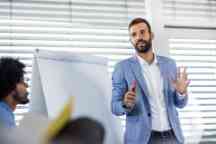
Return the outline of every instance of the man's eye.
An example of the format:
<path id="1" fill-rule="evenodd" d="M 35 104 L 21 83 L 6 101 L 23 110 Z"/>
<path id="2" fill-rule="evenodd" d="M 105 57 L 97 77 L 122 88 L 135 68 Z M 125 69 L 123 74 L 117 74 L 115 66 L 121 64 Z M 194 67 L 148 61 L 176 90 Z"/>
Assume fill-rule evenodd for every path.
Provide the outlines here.
<path id="1" fill-rule="evenodd" d="M 145 32 L 146 31 L 141 31 L 141 34 L 144 34 Z"/>

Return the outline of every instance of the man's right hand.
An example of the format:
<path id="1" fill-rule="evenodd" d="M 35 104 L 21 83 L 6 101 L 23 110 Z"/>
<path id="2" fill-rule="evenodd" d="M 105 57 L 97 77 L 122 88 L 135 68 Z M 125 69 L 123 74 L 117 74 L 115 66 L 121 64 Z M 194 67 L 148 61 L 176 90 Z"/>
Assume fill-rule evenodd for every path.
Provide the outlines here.
<path id="1" fill-rule="evenodd" d="M 126 92 L 124 96 L 124 104 L 127 108 L 132 109 L 134 106 L 136 102 L 136 81 L 134 81 L 136 80 L 132 81 L 132 83 L 130 87 L 129 91 Z"/>

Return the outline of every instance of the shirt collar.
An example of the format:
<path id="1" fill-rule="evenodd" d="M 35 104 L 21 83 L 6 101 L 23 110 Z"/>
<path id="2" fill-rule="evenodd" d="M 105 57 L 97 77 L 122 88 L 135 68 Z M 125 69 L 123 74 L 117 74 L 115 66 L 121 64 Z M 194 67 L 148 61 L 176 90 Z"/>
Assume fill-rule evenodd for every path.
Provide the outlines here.
<path id="1" fill-rule="evenodd" d="M 138 58 L 139 63 L 143 66 L 144 65 L 149 65 L 147 66 L 151 65 L 155 65 L 159 63 L 158 62 L 156 55 L 154 53 L 154 59 L 152 63 L 150 65 L 148 62 L 138 55 L 135 56 Z"/>

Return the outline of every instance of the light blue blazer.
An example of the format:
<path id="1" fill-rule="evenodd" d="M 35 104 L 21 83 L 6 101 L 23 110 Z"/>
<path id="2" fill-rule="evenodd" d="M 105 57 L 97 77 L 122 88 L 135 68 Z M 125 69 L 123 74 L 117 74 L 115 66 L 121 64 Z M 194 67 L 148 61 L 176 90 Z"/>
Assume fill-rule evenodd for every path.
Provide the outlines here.
<path id="1" fill-rule="evenodd" d="M 112 101 L 111 103 L 112 113 L 118 116 L 126 114 L 126 131 L 124 137 L 124 144 L 147 144 L 149 140 L 151 132 L 151 114 L 149 100 L 148 101 L 149 94 L 146 83 L 141 70 L 141 67 L 136 56 L 135 56 L 128 59 L 124 60 L 117 64 L 113 73 L 112 78 L 112 87 L 113 85 L 112 94 Z M 183 97 L 185 98 L 180 97 L 172 86 L 171 81 L 176 79 L 177 70 L 175 62 L 171 59 L 166 57 L 161 56 L 157 56 L 158 65 L 162 76 L 163 77 L 165 102 L 169 121 L 171 128 L 172 128 L 179 143 L 184 143 L 184 139 L 180 125 L 178 114 L 176 108 L 183 108 L 187 102 L 188 96 Z M 123 107 L 123 96 L 128 90 L 133 80 L 136 80 L 137 83 L 136 88 L 136 103 L 133 109 L 129 111 Z"/>

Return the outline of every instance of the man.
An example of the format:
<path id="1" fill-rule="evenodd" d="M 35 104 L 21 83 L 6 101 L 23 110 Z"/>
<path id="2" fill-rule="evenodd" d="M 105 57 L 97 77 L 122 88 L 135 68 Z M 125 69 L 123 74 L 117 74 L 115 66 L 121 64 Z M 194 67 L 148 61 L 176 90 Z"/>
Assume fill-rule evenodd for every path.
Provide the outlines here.
<path id="1" fill-rule="evenodd" d="M 6 58 L 6 57 L 0 59 L 0 124 L 6 127 L 10 128 L 15 127 L 15 121 L 13 111 L 15 111 L 17 104 L 26 104 L 29 102 L 27 89 L 27 85 L 24 81 L 24 71 L 25 65 L 17 60 L 12 58 Z"/>
<path id="2" fill-rule="evenodd" d="M 179 121 L 178 113 L 175 107 L 182 108 L 186 105 L 188 97 L 187 94 L 187 88 L 189 84 L 185 67 L 180 73 L 180 69 L 177 70 L 175 62 L 169 58 L 158 56 L 153 53 L 152 44 L 153 35 L 149 22 L 141 18 L 135 18 L 129 25 L 129 29 L 130 39 L 136 51 L 136 55 L 117 64 L 113 73 L 112 82 L 113 86 L 112 95 L 112 112 L 116 115 L 122 115 L 126 114 L 126 129 L 124 142 L 127 144 L 176 144 L 183 143 L 184 141 Z"/>

